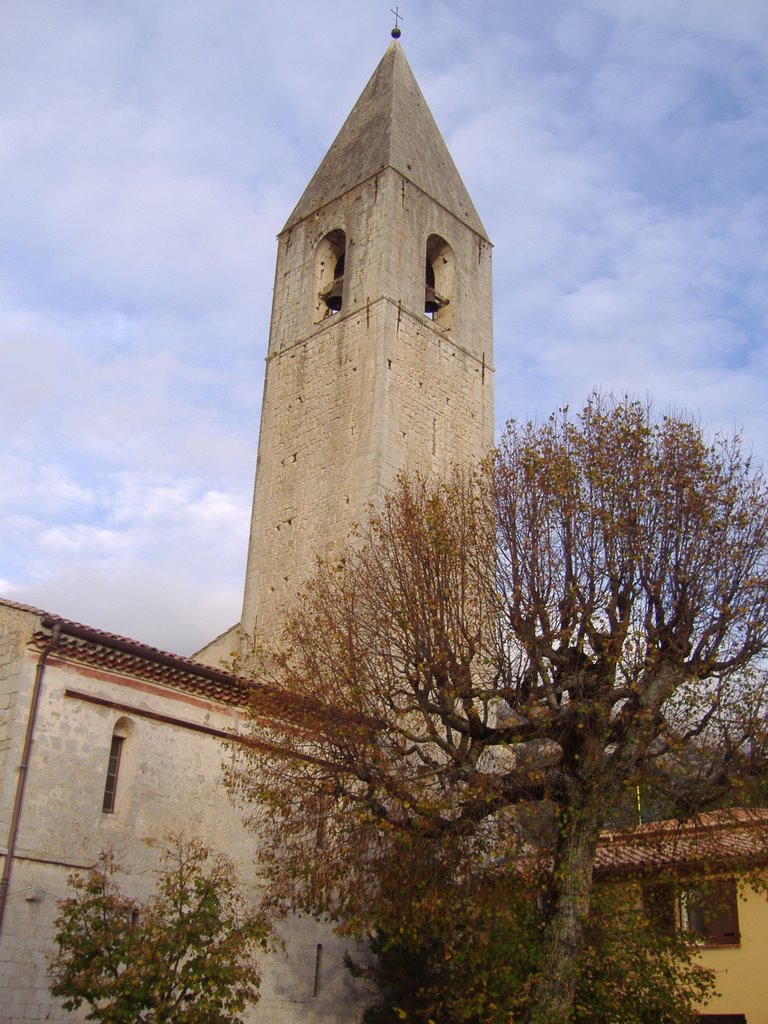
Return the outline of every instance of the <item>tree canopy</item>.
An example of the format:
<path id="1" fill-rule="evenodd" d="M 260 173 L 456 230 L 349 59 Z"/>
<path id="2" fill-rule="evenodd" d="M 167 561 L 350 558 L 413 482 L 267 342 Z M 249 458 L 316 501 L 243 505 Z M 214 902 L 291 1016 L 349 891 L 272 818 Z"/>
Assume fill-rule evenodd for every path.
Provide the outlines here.
<path id="1" fill-rule="evenodd" d="M 365 1024 L 391 1024 L 400 1020 L 415 1024 L 506 1024 L 527 1019 L 533 978 L 538 974 L 544 950 L 544 917 L 531 894 L 538 891 L 501 872 L 489 878 L 434 879 L 408 892 L 408 918 L 403 917 L 403 898 L 395 898 L 375 933 L 372 945 L 378 960 L 366 973 L 375 980 L 379 997 L 363 1017 Z M 585 1024 L 690 1024 L 694 1009 L 707 1001 L 715 989 L 715 972 L 702 967 L 689 935 L 682 931 L 662 930 L 647 911 L 636 887 L 621 883 L 601 883 L 593 893 L 583 952 L 576 969 L 573 1021 Z"/>
<path id="2" fill-rule="evenodd" d="M 766 683 L 760 660 L 768 641 L 768 491 L 736 438 L 707 439 L 698 425 L 673 414 L 655 420 L 644 404 L 593 396 L 578 416 L 562 410 L 541 424 L 511 422 L 484 469 L 439 480 L 403 476 L 337 563 L 320 565 L 288 618 L 278 649 L 263 654 L 257 672 L 270 688 L 266 715 L 264 691 L 256 688 L 248 736 L 228 781 L 255 808 L 276 904 L 327 914 L 349 928 L 375 925 L 382 895 L 397 891 L 388 881 L 400 871 L 404 893 L 438 862 L 449 866 L 453 877 L 540 854 L 547 871 L 548 889 L 541 959 L 527 987 L 526 1017 L 540 1024 L 566 1020 L 574 1007 L 578 959 L 585 954 L 592 892 L 592 868 L 600 829 L 629 786 L 645 783 L 684 815 L 721 798 L 765 766 Z"/>
<path id="3" fill-rule="evenodd" d="M 197 840 L 185 841 L 177 835 L 164 855 L 164 867 L 155 894 L 143 903 L 121 893 L 114 878 L 119 870 L 111 853 L 103 852 L 96 867 L 86 875 L 75 873 L 69 879 L 70 894 L 60 902 L 56 928 L 57 951 L 50 964 L 52 994 L 60 999 L 66 1011 L 88 1005 L 87 1019 L 108 1024 L 239 1024 L 242 1008 L 258 999 L 260 974 L 255 954 L 269 948 L 271 931 L 262 915 L 246 907 L 230 860 L 220 855 L 215 857 Z"/>

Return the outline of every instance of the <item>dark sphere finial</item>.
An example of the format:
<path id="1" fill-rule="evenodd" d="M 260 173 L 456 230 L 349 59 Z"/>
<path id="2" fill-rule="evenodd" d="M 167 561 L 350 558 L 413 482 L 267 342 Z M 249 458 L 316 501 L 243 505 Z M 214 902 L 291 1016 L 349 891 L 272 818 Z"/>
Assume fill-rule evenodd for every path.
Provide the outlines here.
<path id="1" fill-rule="evenodd" d="M 396 27 L 391 30 L 391 35 L 393 39 L 399 39 L 401 35 L 401 30 L 397 27 Z"/>
<path id="2" fill-rule="evenodd" d="M 399 27 L 399 21 L 403 20 L 402 16 L 399 11 L 399 5 L 390 11 L 395 17 L 395 25 L 391 32 L 392 38 L 396 40 L 401 37 L 401 31 Z"/>

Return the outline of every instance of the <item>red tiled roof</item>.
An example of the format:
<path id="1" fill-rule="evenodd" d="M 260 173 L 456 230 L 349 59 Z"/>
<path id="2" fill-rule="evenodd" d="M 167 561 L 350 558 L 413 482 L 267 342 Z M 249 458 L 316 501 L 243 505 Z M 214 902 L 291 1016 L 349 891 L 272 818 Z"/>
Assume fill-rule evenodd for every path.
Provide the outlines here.
<path id="1" fill-rule="evenodd" d="M 52 656 L 62 657 L 75 662 L 157 683 L 228 704 L 241 706 L 246 703 L 249 686 L 248 682 L 228 673 L 216 670 L 213 679 L 205 667 L 180 656 L 175 656 L 138 643 L 136 648 L 145 647 L 144 651 L 128 652 L 116 649 L 106 637 L 103 645 L 72 637 L 63 630 Z M 40 630 L 33 635 L 33 642 L 40 651 L 50 642 L 50 634 Z M 156 655 L 166 655 L 162 662 L 157 660 Z"/>
<path id="2" fill-rule="evenodd" d="M 244 706 L 257 684 L 221 669 L 206 666 L 185 657 L 158 649 L 135 640 L 68 620 L 34 607 L 0 598 L 0 605 L 34 614 L 40 623 L 30 639 L 35 648 L 42 650 L 50 644 L 52 629 L 58 625 L 59 635 L 51 655 L 98 668 L 158 683 L 178 690 L 236 706 Z"/>
<path id="3" fill-rule="evenodd" d="M 267 716 L 294 704 L 301 709 L 305 706 L 302 698 L 295 698 L 264 683 L 199 663 L 191 659 L 155 648 L 132 639 L 64 619 L 40 610 L 0 599 L 0 604 L 36 614 L 39 620 L 36 628 L 29 641 L 39 652 L 50 647 L 50 658 L 58 658 L 110 672 L 156 683 L 176 690 L 241 708 L 257 703 L 260 713 Z M 58 627 L 57 641 L 52 645 L 52 633 Z"/>
<path id="4" fill-rule="evenodd" d="M 606 831 L 602 833 L 595 861 L 595 875 L 637 873 L 662 870 L 666 868 L 702 866 L 712 862 L 718 863 L 740 861 L 751 863 L 768 862 L 768 808 L 736 808 L 705 813 L 688 822 L 662 821 L 638 826 L 629 831 Z"/>

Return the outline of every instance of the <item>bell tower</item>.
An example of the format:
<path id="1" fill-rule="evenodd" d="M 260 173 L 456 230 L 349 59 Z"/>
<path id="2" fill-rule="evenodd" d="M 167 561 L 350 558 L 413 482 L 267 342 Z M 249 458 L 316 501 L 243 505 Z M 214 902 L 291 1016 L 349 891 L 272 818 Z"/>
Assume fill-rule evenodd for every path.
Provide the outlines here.
<path id="1" fill-rule="evenodd" d="M 366 503 L 391 486 L 400 469 L 441 472 L 452 464 L 477 462 L 493 439 L 491 245 L 401 49 L 393 41 L 278 237 L 278 250 L 241 631 L 268 638 L 319 556 L 333 555 L 363 513 Z"/>

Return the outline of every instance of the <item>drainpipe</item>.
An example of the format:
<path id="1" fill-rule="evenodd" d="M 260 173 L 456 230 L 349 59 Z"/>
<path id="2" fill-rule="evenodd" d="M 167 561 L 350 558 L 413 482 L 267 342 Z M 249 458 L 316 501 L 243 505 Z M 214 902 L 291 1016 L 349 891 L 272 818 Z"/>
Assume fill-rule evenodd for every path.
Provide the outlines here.
<path id="1" fill-rule="evenodd" d="M 53 623 L 50 639 L 38 658 L 21 761 L 18 773 L 14 805 L 9 830 L 5 860 L 0 886 L 0 934 L 1 934 L 18 834 L 35 724 L 41 697 L 43 676 L 48 655 L 58 642 L 62 622 L 58 621 Z"/>

